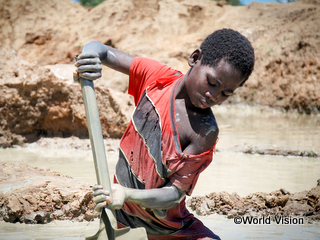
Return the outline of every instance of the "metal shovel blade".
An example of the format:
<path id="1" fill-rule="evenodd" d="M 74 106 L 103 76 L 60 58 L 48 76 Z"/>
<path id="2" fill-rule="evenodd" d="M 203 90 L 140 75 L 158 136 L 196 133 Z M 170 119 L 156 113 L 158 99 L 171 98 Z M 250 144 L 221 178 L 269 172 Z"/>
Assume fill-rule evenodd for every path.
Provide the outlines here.
<path id="1" fill-rule="evenodd" d="M 112 193 L 110 180 L 106 156 L 99 115 L 95 94 L 93 82 L 82 78 L 80 78 L 81 85 L 86 114 L 89 133 L 95 168 L 97 179 L 98 184 L 102 185 L 104 189 L 105 189 Z M 102 212 L 100 222 L 100 226 L 98 231 L 95 235 L 91 237 L 87 237 L 86 240 L 147 240 L 147 236 L 145 228 L 135 228 L 133 229 L 129 228 L 117 229 L 117 223 L 114 211 L 107 207 Z"/>
<path id="2" fill-rule="evenodd" d="M 144 228 L 135 228 L 133 229 L 128 227 L 120 229 L 112 229 L 114 236 L 109 238 L 108 235 L 110 231 L 106 231 L 106 224 L 102 223 L 104 221 L 102 216 L 100 222 L 100 227 L 98 231 L 94 236 L 88 237 L 87 236 L 86 240 L 104 240 L 108 239 L 125 240 L 145 240 L 147 239 L 146 232 Z"/>
<path id="3" fill-rule="evenodd" d="M 119 240 L 146 240 L 147 238 L 146 232 L 144 228 L 135 228 L 133 229 L 128 227 L 119 229 L 115 229 L 111 226 L 110 221 L 108 217 L 107 211 L 103 210 L 102 214 L 101 215 L 100 224 L 98 232 L 93 236 L 85 238 L 87 239 L 85 240 L 104 240 L 108 239 L 108 240 L 112 239 Z"/>

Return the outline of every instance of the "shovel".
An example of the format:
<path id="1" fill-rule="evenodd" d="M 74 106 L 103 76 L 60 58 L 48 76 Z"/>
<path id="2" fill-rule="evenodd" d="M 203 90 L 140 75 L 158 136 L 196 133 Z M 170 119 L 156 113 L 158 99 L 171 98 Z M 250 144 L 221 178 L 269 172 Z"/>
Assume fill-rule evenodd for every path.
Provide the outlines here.
<path id="1" fill-rule="evenodd" d="M 111 186 L 107 162 L 99 115 L 95 94 L 93 82 L 80 77 L 80 80 L 84 102 L 87 121 L 91 145 L 98 184 L 102 185 L 104 189 L 108 191 L 112 194 Z M 102 210 L 100 221 L 100 226 L 98 232 L 93 236 L 85 238 L 88 240 L 147 240 L 146 230 L 143 227 L 131 229 L 130 227 L 118 229 L 117 224 L 115 212 L 108 206 Z"/>

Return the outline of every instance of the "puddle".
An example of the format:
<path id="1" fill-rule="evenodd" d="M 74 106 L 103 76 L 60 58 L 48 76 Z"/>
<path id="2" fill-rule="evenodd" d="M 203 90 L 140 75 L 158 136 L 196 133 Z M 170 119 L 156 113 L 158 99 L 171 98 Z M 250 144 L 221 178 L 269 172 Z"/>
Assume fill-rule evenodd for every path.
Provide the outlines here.
<path id="1" fill-rule="evenodd" d="M 218 148 L 229 148 L 236 145 L 251 144 L 257 146 L 270 145 L 274 145 L 285 148 L 302 149 L 306 149 L 320 152 L 320 115 L 302 115 L 295 113 L 283 113 L 271 110 L 265 111 L 261 111 L 261 109 L 252 107 L 244 106 L 231 107 L 227 106 L 220 106 L 215 109 L 213 109 L 220 129 L 219 137 Z"/>

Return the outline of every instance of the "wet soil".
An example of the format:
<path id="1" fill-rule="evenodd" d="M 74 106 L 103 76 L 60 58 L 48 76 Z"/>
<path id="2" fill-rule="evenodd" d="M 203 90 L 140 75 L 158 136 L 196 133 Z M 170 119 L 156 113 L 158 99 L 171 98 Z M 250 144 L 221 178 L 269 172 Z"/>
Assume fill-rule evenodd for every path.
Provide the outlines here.
<path id="1" fill-rule="evenodd" d="M 281 148 L 277 146 L 260 146 L 262 145 L 257 146 L 249 144 L 246 144 L 242 145 L 237 145 L 233 147 L 226 149 L 219 149 L 218 147 L 217 151 L 224 151 L 239 152 L 249 154 L 271 155 L 273 155 L 278 156 L 276 155 L 285 156 L 293 156 L 310 157 L 320 158 L 320 153 L 316 151 L 309 149 L 286 149 L 282 147 Z"/>
<path id="2" fill-rule="evenodd" d="M 316 186 L 310 190 L 302 191 L 304 192 L 291 193 L 284 189 L 280 189 L 269 193 L 260 192 L 251 194 L 245 197 L 240 197 L 237 193 L 217 192 L 213 192 L 205 196 L 193 197 L 189 199 L 187 205 L 199 215 L 202 216 L 213 214 L 215 213 L 225 215 L 229 218 L 233 218 L 236 216 L 270 217 L 273 219 L 278 216 L 285 217 L 302 217 L 310 222 L 320 220 L 320 179 L 319 179 Z"/>
<path id="3" fill-rule="evenodd" d="M 33 167 L 23 163 L 7 163 L 0 163 L 1 172 L 0 177 L 0 220 L 13 223 L 17 222 L 28 223 L 46 223 L 56 220 L 90 221 L 94 218 L 97 218 L 99 214 L 93 210 L 94 204 L 92 201 L 91 185 L 87 183 L 45 168 Z M 278 190 L 268 193 L 262 192 L 258 192 L 242 197 L 236 193 L 220 192 L 214 192 L 201 196 L 190 197 L 187 202 L 187 206 L 199 216 L 205 216 L 213 214 L 219 214 L 224 215 L 228 218 L 233 218 L 237 216 L 270 217 L 280 216 L 283 217 L 303 217 L 306 222 L 320 221 L 320 178 L 316 186 L 310 190 L 292 193 L 282 188 Z"/>
<path id="4" fill-rule="evenodd" d="M 13 223 L 17 222 L 28 223 L 47 223 L 54 220 L 72 220 L 81 221 L 85 220 L 89 221 L 98 216 L 99 214 L 93 210 L 95 204 L 92 202 L 92 195 L 91 186 L 87 183 L 72 179 L 72 177 L 64 176 L 57 172 L 53 172 L 48 169 L 42 168 L 32 167 L 26 164 L 20 163 L 0 163 L 0 220 Z"/>

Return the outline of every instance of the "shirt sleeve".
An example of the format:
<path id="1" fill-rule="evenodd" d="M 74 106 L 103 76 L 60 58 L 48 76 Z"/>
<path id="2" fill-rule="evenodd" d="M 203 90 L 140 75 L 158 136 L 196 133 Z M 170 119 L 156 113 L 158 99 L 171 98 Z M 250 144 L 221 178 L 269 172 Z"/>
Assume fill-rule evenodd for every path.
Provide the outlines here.
<path id="1" fill-rule="evenodd" d="M 176 73 L 177 71 L 155 60 L 147 58 L 139 57 L 135 57 L 132 62 L 129 73 L 129 82 L 128 93 L 133 96 L 135 101 L 136 106 L 142 94 L 147 87 L 162 77 L 166 76 L 170 76 Z"/>

